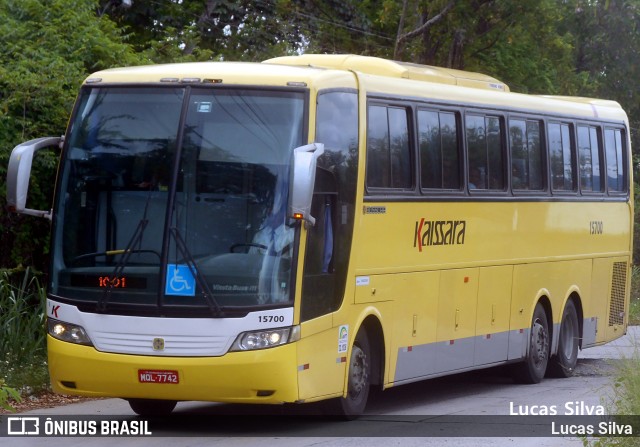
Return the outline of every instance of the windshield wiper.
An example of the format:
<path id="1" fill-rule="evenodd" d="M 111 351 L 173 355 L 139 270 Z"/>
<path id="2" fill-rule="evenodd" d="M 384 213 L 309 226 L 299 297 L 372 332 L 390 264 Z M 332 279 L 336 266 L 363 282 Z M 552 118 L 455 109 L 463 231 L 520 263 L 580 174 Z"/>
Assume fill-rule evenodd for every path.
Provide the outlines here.
<path id="1" fill-rule="evenodd" d="M 125 249 L 121 251 L 117 250 L 122 256 L 116 265 L 112 274 L 113 278 L 111 279 L 119 278 L 128 264 L 129 259 L 134 252 L 139 253 L 143 251 L 140 248 L 142 244 L 142 239 L 145 230 L 149 222 L 147 218 L 149 205 L 151 200 L 151 191 L 149 191 L 144 210 L 143 215 L 129 241 Z M 106 311 L 108 303 L 111 297 L 112 290 L 114 287 L 114 280 L 108 282 L 108 285 L 97 304 L 97 312 L 101 313 Z M 132 248 L 139 243 L 140 245 L 139 249 L 135 250 Z"/>
<path id="2" fill-rule="evenodd" d="M 176 247 L 182 257 L 186 262 L 189 269 L 196 282 L 200 287 L 204 298 L 208 305 L 213 317 L 223 317 L 224 313 L 215 299 L 211 290 L 206 280 L 202 276 L 197 267 L 196 263 L 187 246 L 176 227 L 172 227 L 170 230 L 176 242 Z"/>
<path id="3" fill-rule="evenodd" d="M 137 254 L 146 254 L 144 253 L 152 254 L 156 256 L 161 260 L 161 255 L 156 250 L 148 249 L 137 249 L 129 250 L 123 249 L 119 250 L 117 249 L 115 250 L 111 250 L 99 252 L 87 253 L 77 256 L 71 261 L 71 265 L 75 265 L 79 261 L 86 259 L 89 259 L 102 256 L 107 257 L 125 254 L 125 253 L 130 252 Z"/>
<path id="4" fill-rule="evenodd" d="M 119 278 L 127 265 L 131 254 L 139 250 L 133 250 L 133 248 L 142 238 L 145 229 L 149 222 L 146 218 L 146 208 L 145 210 L 145 216 L 139 222 L 130 240 L 126 247 L 122 252 L 123 256 L 116 265 L 112 274 L 114 278 Z M 110 298 L 113 287 L 113 281 L 109 281 L 109 284 L 105 290 L 97 304 L 97 312 L 105 312 L 107 308 L 107 304 Z"/>

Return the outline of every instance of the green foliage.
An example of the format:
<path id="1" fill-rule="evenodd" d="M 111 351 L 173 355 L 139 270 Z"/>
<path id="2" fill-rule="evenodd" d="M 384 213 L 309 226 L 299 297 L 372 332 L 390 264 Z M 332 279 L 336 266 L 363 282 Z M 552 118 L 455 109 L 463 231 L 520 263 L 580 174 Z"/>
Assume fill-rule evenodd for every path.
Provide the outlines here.
<path id="1" fill-rule="evenodd" d="M 37 276 L 28 268 L 24 271 L 0 271 L 0 377 L 9 385 L 19 388 L 27 386 L 33 390 L 46 389 L 48 382 L 48 374 L 46 368 L 46 341 L 45 318 L 46 295 Z"/>
<path id="2" fill-rule="evenodd" d="M 17 390 L 6 385 L 4 379 L 0 378 L 0 408 L 10 411 L 15 411 L 13 407 L 10 405 L 9 401 L 12 400 L 19 402 L 21 401 L 21 397 Z"/>
<path id="3" fill-rule="evenodd" d="M 636 351 L 633 357 L 620 359 L 614 363 L 616 370 L 613 385 L 613 391 L 612 395 L 613 401 L 610 405 L 609 414 L 618 416 L 620 424 L 635 424 L 635 419 L 640 413 L 640 353 L 638 353 L 636 345 Z M 593 438 L 583 438 L 583 445 L 591 447 L 607 447 L 611 446 L 624 447 L 632 447 L 640 445 L 640 440 L 637 436 L 623 437 L 618 437 L 610 435 Z M 624 419 L 629 416 L 629 420 Z"/>
<path id="4" fill-rule="evenodd" d="M 97 0 L 0 0 L 0 71 L 0 178 L 4 178 L 10 152 L 15 145 L 36 137 L 63 135 L 79 87 L 87 74 L 95 70 L 123 64 L 137 64 L 143 60 L 124 41 L 122 33 L 107 17 L 96 17 Z M 0 266 L 33 265 L 41 270 L 46 269 L 49 226 L 47 221 L 19 216 L 8 216 L 5 211 L 5 183 L 0 182 L 0 246 L 12 248 L 0 251 Z M 51 208 L 57 153 L 39 153 L 35 160 L 29 194 L 29 207 L 45 210 Z"/>
<path id="5" fill-rule="evenodd" d="M 634 185 L 634 236 L 633 259 L 633 263 L 636 265 L 640 265 L 640 185 L 637 183 L 638 175 L 635 175 L 636 181 Z M 634 166 L 638 166 L 638 162 L 634 161 Z"/>
<path id="6" fill-rule="evenodd" d="M 609 405 L 608 413 L 612 415 L 637 417 L 640 413 L 640 353 L 637 345 L 635 353 L 632 357 L 614 361 L 615 371 L 612 396 L 613 400 Z M 640 267 L 634 266 L 632 270 L 630 311 L 629 320 L 630 325 L 640 325 Z M 640 439 L 636 437 L 624 437 L 604 436 L 597 438 L 584 438 L 582 443 L 586 446 L 597 447 L 611 446 L 628 447 L 640 445 Z M 619 423 L 625 423 L 624 419 Z"/>
<path id="7" fill-rule="evenodd" d="M 600 1 L 582 0 L 575 0 L 570 3 L 573 13 L 564 15 L 563 24 L 574 37 L 574 61 L 573 66 L 577 72 L 588 73 L 590 83 L 596 87 L 595 96 L 618 101 L 628 113 L 631 125 L 634 151 L 640 149 L 640 142 L 637 138 L 640 127 L 640 91 L 637 87 L 637 80 L 640 76 L 640 4 L 639 0 Z M 582 90 L 577 93 L 586 95 Z"/>
<path id="8" fill-rule="evenodd" d="M 45 307 L 46 295 L 37 278 L 28 268 L 18 282 L 18 273 L 11 273 L 5 270 L 0 272 L 0 352 L 5 361 L 20 363 L 27 362 L 45 353 Z"/>
<path id="9" fill-rule="evenodd" d="M 630 307 L 629 314 L 629 325 L 640 325 L 640 266 L 634 266 L 632 270 L 631 289 Z"/>
<path id="10" fill-rule="evenodd" d="M 380 19 L 381 9 L 386 7 L 386 1 L 374 0 L 326 0 L 322 1 L 308 0 L 280 0 L 277 2 L 282 17 L 291 17 L 295 22 L 295 37 L 306 52 L 323 53 L 350 53 L 392 58 L 395 38 L 395 29 L 385 21 Z M 397 6 L 398 2 L 393 0 L 393 4 Z"/>
<path id="11" fill-rule="evenodd" d="M 156 2 L 134 1 L 130 8 L 116 7 L 117 2 L 109 0 L 100 0 L 100 9 L 120 26 L 129 30 L 128 41 L 140 53 L 150 61 L 157 63 L 216 59 L 256 61 L 285 53 L 290 45 L 296 45 L 298 38 L 291 21 L 280 15 L 279 0 L 255 0 L 226 1 L 194 0 L 187 2 L 168 1 Z"/>

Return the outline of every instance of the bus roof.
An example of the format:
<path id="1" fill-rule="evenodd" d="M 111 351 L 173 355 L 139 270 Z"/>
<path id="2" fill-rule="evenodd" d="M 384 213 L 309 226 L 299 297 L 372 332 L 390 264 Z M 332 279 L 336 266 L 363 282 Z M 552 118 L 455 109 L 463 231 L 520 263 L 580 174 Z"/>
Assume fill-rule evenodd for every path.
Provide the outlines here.
<path id="1" fill-rule="evenodd" d="M 508 86 L 501 81 L 485 74 L 388 60 L 380 58 L 347 54 L 339 55 L 317 54 L 306 54 L 298 56 L 288 56 L 269 59 L 265 63 L 359 72 L 362 76 L 361 80 L 368 90 L 381 93 L 393 93 L 407 97 L 416 96 L 458 103 L 470 103 L 503 109 L 525 109 L 530 111 L 563 113 L 577 116 L 612 119 L 626 122 L 627 118 L 619 103 L 609 100 L 579 97 L 523 94 L 511 92 Z M 442 88 L 442 84 L 464 88 Z M 423 82 L 407 83 L 407 80 Z"/>
<path id="2" fill-rule="evenodd" d="M 190 62 L 182 63 L 134 66 L 102 70 L 92 74 L 85 80 L 85 84 L 140 84 L 144 83 L 179 84 L 234 84 L 280 86 L 288 86 L 292 87 L 321 84 L 323 88 L 332 87 L 355 87 L 354 75 L 346 71 L 333 71 L 328 74 L 326 69 L 253 63 L 245 62 Z"/>
<path id="3" fill-rule="evenodd" d="M 485 89 L 509 92 L 509 87 L 499 80 L 485 74 L 432 66 L 393 61 L 380 58 L 347 54 L 343 55 L 305 54 L 298 56 L 288 56 L 269 59 L 265 63 L 318 67 L 357 71 L 363 73 L 391 77 L 400 78 Z"/>
<path id="4" fill-rule="evenodd" d="M 592 98 L 522 94 L 510 92 L 508 86 L 493 77 L 478 73 L 393 61 L 374 57 L 351 55 L 304 54 L 304 55 L 273 58 L 260 63 L 232 62 L 200 62 L 137 66 L 104 70 L 93 74 L 85 80 L 86 84 L 107 84 L 111 83 L 218 84 L 281 86 L 303 86 L 315 89 L 338 88 L 355 88 L 359 85 L 369 92 L 406 97 L 422 98 L 456 104 L 471 104 L 490 108 L 537 111 L 541 113 L 559 113 L 569 115 L 627 121 L 626 115 L 618 102 Z M 360 80 L 356 83 L 356 72 Z"/>

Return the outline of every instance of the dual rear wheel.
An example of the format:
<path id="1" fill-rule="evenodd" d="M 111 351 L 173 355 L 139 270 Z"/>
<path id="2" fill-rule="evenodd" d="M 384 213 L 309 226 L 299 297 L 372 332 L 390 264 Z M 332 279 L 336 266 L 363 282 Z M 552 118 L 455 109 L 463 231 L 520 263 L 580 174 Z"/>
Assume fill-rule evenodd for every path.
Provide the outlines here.
<path id="1" fill-rule="evenodd" d="M 580 334 L 576 307 L 572 300 L 568 300 L 565 307 L 561 321 L 557 354 L 550 358 L 551 334 L 545 309 L 540 302 L 536 305 L 532 319 L 527 355 L 524 361 L 515 366 L 514 374 L 516 379 L 522 383 L 538 383 L 544 378 L 545 374 L 555 377 L 570 377 L 574 373 L 577 360 Z"/>
<path id="2" fill-rule="evenodd" d="M 569 377 L 574 374 L 577 361 L 580 336 L 580 331 L 577 311 L 575 305 L 572 300 L 569 300 L 566 305 L 562 316 L 557 353 L 551 360 L 547 374 L 553 377 Z"/>

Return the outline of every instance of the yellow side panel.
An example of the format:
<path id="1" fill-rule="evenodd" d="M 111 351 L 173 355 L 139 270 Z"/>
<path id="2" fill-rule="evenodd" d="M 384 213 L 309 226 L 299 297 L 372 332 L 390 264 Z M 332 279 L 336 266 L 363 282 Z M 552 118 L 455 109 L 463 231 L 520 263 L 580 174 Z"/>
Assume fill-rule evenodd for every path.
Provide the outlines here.
<path id="1" fill-rule="evenodd" d="M 449 270 L 441 272 L 438 315 L 437 341 L 443 341 L 472 337 L 476 336 L 476 316 L 479 269 L 462 269 L 458 270 Z"/>
<path id="2" fill-rule="evenodd" d="M 507 332 L 510 328 L 510 318 L 513 266 L 501 266 L 497 267 L 481 268 L 480 273 L 478 296 L 477 316 L 476 329 L 476 335 L 481 336 L 494 333 L 503 332 Z"/>
<path id="3" fill-rule="evenodd" d="M 552 306 L 552 319 L 549 324 L 560 322 L 565 301 L 572 290 L 579 293 L 583 301 L 589 302 L 591 294 L 591 280 L 592 260 L 586 260 L 554 262 L 514 266 L 514 285 L 511 328 L 516 329 L 530 326 L 530 322 L 535 304 L 540 296 L 548 296 Z"/>
<path id="4" fill-rule="evenodd" d="M 394 313 L 393 350 L 399 347 L 430 343 L 436 340 L 439 281 L 440 272 L 424 272 L 393 275 L 387 275 L 387 280 L 402 279 L 400 283 L 403 287 L 395 302 Z"/>
<path id="5" fill-rule="evenodd" d="M 608 341 L 607 332 L 609 304 L 609 300 L 611 284 L 611 259 L 594 259 L 593 264 L 593 278 L 592 297 L 590 301 L 585 303 L 585 317 L 597 317 L 597 322 L 595 343 L 598 344 Z"/>
<path id="6" fill-rule="evenodd" d="M 393 331 L 390 338 L 391 347 L 390 352 L 391 353 L 388 371 L 393 374 L 396 370 L 398 358 L 397 354 L 399 349 L 434 343 L 436 339 L 440 272 L 423 272 L 392 275 L 385 275 L 385 280 L 391 282 L 398 281 L 401 289 L 397 295 L 393 307 Z M 423 359 L 427 367 L 421 371 L 425 374 L 435 372 L 435 354 L 427 353 L 427 358 Z"/>
<path id="7" fill-rule="evenodd" d="M 476 336 L 474 354 L 474 365 L 480 365 L 498 362 L 506 360 L 508 356 L 511 302 L 513 266 L 498 266 L 481 268 L 478 288 L 476 330 Z"/>
<path id="8" fill-rule="evenodd" d="M 629 206 L 624 203 L 604 203 L 600 204 L 556 202 L 499 203 L 491 204 L 476 202 L 432 203 L 399 203 L 367 202 L 354 234 L 354 250 L 353 260 L 357 275 L 396 273 L 506 265 L 530 265 L 548 262 L 623 256 L 629 251 Z M 591 234 L 592 222 L 602 223 L 604 234 Z"/>
<path id="9" fill-rule="evenodd" d="M 373 303 L 397 299 L 402 296 L 407 284 L 407 280 L 406 275 L 369 275 L 358 277 L 356 281 L 355 298 L 355 304 Z"/>
<path id="10" fill-rule="evenodd" d="M 301 328 L 302 339 L 296 344 L 297 348 L 298 366 L 297 364 L 298 376 L 299 396 L 301 400 L 309 401 L 333 395 L 342 395 L 346 371 L 348 342 L 351 328 L 342 326 L 335 328 L 331 327 L 333 315 L 326 315 L 304 323 Z M 344 338 L 346 329 L 347 345 L 340 345 L 340 332 L 342 328 Z"/>

